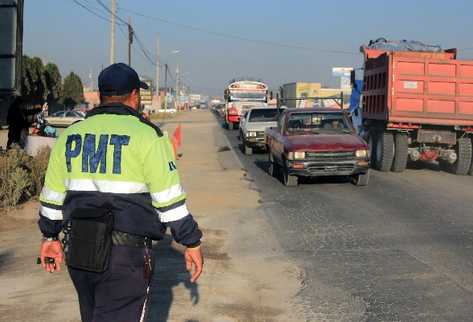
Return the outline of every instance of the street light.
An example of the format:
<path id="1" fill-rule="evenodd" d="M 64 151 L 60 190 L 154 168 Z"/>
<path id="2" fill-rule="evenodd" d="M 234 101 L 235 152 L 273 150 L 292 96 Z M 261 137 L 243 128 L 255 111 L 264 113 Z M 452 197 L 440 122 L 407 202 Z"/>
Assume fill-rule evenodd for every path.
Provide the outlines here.
<path id="1" fill-rule="evenodd" d="M 167 67 L 168 65 L 166 63 L 165 78 L 165 84 L 166 82 L 165 91 L 165 110 L 167 110 L 168 105 L 168 100 L 167 93 L 168 95 L 167 80 L 167 73 L 168 69 Z M 175 55 L 181 53 L 181 50 L 179 49 L 174 49 L 169 53 L 165 59 L 166 61 L 171 55 Z M 178 81 L 179 75 L 178 68 L 179 68 L 177 63 L 176 83 L 176 91 L 178 88 Z M 177 90 L 176 93 L 177 94 Z M 177 99 L 177 95 L 176 96 Z"/>

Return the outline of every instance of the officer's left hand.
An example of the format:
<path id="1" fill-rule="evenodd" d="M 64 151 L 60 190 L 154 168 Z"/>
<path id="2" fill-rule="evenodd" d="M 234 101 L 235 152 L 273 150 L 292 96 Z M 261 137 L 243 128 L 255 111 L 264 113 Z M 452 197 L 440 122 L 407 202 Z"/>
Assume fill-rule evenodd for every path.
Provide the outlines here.
<path id="1" fill-rule="evenodd" d="M 192 248 L 187 248 L 184 255 L 185 255 L 186 267 L 188 271 L 192 273 L 191 280 L 192 283 L 196 282 L 197 280 L 200 276 L 202 272 L 204 261 L 202 253 L 201 248 L 199 245 L 198 247 Z M 192 272 L 192 266 L 194 266 L 194 271 Z"/>
<path id="2" fill-rule="evenodd" d="M 40 257 L 41 263 L 43 267 L 46 271 L 51 273 L 55 271 L 60 271 L 62 267 L 60 267 L 63 262 L 64 255 L 63 254 L 62 245 L 60 241 L 42 241 L 40 251 Z M 46 263 L 45 258 L 47 257 L 53 258 L 55 262 L 52 264 Z"/>

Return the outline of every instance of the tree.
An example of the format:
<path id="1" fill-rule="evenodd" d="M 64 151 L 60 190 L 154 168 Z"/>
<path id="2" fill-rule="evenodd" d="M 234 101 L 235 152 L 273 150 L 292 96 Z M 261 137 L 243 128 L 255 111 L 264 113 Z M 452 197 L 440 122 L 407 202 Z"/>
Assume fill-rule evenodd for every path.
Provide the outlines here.
<path id="1" fill-rule="evenodd" d="M 73 107 L 77 104 L 84 101 L 83 88 L 82 82 L 79 76 L 72 72 L 64 79 L 63 88 L 63 103 L 68 107 Z"/>
<path id="2" fill-rule="evenodd" d="M 57 102 L 62 96 L 62 78 L 59 70 L 56 64 L 52 63 L 48 63 L 44 68 L 44 71 L 47 88 L 47 98 L 48 102 Z"/>
<path id="3" fill-rule="evenodd" d="M 47 97 L 47 87 L 46 80 L 44 72 L 44 67 L 41 59 L 37 57 L 31 58 L 25 55 L 23 57 L 22 80 L 22 95 L 33 103 L 38 103 L 42 104 Z"/>

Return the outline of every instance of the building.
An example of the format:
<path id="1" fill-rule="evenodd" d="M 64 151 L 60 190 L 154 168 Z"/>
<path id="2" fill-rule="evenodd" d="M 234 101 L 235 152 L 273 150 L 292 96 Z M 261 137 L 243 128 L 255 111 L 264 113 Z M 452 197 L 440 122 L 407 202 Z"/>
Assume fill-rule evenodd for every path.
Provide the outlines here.
<path id="1" fill-rule="evenodd" d="M 98 106 L 100 103 L 100 99 L 99 92 L 88 89 L 86 91 L 84 88 L 84 100 L 88 105 L 89 108 L 92 108 Z"/>
<path id="2" fill-rule="evenodd" d="M 143 89 L 140 89 L 140 95 L 141 103 L 147 111 L 148 110 L 152 108 L 153 98 L 153 84 L 152 80 L 142 77 L 141 76 L 141 81 L 147 84 L 149 88 L 147 90 Z"/>
<path id="3" fill-rule="evenodd" d="M 296 100 L 296 99 L 308 97 L 317 97 L 319 92 L 321 88 L 321 83 L 307 82 L 296 82 L 292 83 L 284 84 L 281 89 L 281 93 L 282 105 L 289 107 L 297 107 L 312 106 L 315 102 L 312 100 Z"/>
<path id="4" fill-rule="evenodd" d="M 281 88 L 281 104 L 291 108 L 302 107 L 300 108 L 308 107 L 312 107 L 317 104 L 317 99 L 310 99 L 313 98 L 340 97 L 343 92 L 344 102 L 344 107 L 349 101 L 349 97 L 351 94 L 351 88 L 347 88 L 343 89 L 339 88 L 323 88 L 321 83 L 315 82 L 295 82 L 293 83 L 284 84 Z M 323 102 L 324 106 L 337 106 L 337 102 L 334 100 L 324 100 Z M 309 99 L 302 99 L 307 98 Z"/>

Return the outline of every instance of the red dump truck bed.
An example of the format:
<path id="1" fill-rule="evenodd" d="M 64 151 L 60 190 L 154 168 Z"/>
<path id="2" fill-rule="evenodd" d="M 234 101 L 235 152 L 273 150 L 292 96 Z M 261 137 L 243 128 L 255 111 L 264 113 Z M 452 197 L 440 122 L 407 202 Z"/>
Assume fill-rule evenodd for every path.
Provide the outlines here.
<path id="1" fill-rule="evenodd" d="M 389 52 L 373 49 L 364 48 L 365 60 L 363 102 L 363 118 L 369 120 L 379 120 L 394 124 L 419 124 L 473 126 L 473 61 L 456 60 L 456 50 L 447 50 L 439 53 L 425 52 Z"/>

